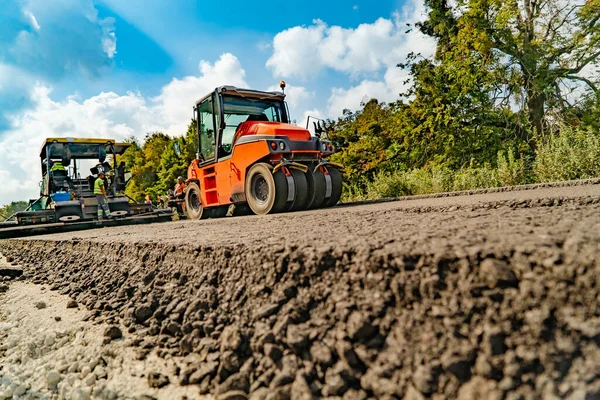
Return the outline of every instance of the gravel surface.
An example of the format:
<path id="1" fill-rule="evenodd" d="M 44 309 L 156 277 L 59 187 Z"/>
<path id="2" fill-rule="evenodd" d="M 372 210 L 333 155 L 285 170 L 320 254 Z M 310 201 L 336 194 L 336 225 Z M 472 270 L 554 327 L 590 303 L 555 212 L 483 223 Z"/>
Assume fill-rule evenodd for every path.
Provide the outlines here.
<path id="1" fill-rule="evenodd" d="M 194 387 L 174 385 L 163 389 L 152 388 L 148 377 L 149 371 L 159 371 L 173 383 L 178 384 L 176 366 L 172 361 L 157 357 L 155 353 L 150 354 L 143 360 L 139 360 L 130 340 L 122 340 L 121 326 L 91 323 L 87 309 L 77 305 L 69 307 L 70 297 L 53 292 L 46 286 L 23 281 L 12 282 L 5 292 L 0 294 L 0 400 L 15 398 L 20 399 L 112 399 L 135 398 L 177 399 L 200 397 Z M 17 266 L 6 266 L 13 271 L 19 270 Z M 7 263 L 0 256 L 0 266 Z"/>
<path id="2" fill-rule="evenodd" d="M 139 227 L 112 228 L 0 242 L 0 252 L 24 264 L 24 276 L 31 282 L 46 285 L 92 310 L 90 320 L 109 326 L 121 326 L 123 338 L 141 360 L 153 353 L 173 363 L 177 383 L 160 370 L 146 371 L 150 387 L 194 387 L 197 393 L 211 393 L 219 399 L 340 397 L 347 399 L 376 398 L 567 398 L 580 399 L 600 397 L 600 277 L 597 258 L 600 253 L 600 184 L 391 202 L 280 215 L 166 223 Z"/>

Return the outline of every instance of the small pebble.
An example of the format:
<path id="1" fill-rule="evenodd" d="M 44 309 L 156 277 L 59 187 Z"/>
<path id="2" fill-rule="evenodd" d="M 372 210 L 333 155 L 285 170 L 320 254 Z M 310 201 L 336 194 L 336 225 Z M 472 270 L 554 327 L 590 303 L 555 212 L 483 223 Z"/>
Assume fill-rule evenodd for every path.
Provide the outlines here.
<path id="1" fill-rule="evenodd" d="M 45 302 L 41 301 L 35 303 L 35 307 L 38 309 L 45 309 L 47 306 Z"/>
<path id="2" fill-rule="evenodd" d="M 14 391 L 13 394 L 16 396 L 21 396 L 25 394 L 27 392 L 28 388 L 25 384 L 21 384 L 23 385 L 19 385 Z"/>
<path id="3" fill-rule="evenodd" d="M 96 368 L 96 366 L 100 364 L 100 358 L 96 357 L 94 358 L 92 358 L 88 365 L 92 371 Z"/>
<path id="4" fill-rule="evenodd" d="M 84 380 L 85 384 L 89 386 L 91 386 L 96 382 L 96 378 L 97 378 L 95 373 L 90 373 Z"/>
<path id="5" fill-rule="evenodd" d="M 107 375 L 106 371 L 103 367 L 99 366 L 97 366 L 94 370 L 93 374 L 97 376 L 98 379 L 102 379 L 107 377 Z"/>
<path id="6" fill-rule="evenodd" d="M 61 378 L 60 374 L 56 371 L 51 371 L 47 373 L 47 382 L 48 388 L 52 389 L 53 388 L 57 385 Z"/>
<path id="7" fill-rule="evenodd" d="M 79 388 L 73 392 L 73 394 L 71 398 L 74 400 L 88 400 L 90 399 L 90 395 L 87 391 L 82 388 Z"/>
<path id="8" fill-rule="evenodd" d="M 104 385 L 96 385 L 92 390 L 92 395 L 95 397 L 101 397 L 101 395 L 105 387 Z"/>
<path id="9" fill-rule="evenodd" d="M 80 376 L 82 379 L 86 377 L 87 375 L 91 373 L 92 370 L 91 369 L 89 366 L 86 365 L 82 367 Z"/>
<path id="10" fill-rule="evenodd" d="M 79 368 L 79 365 L 77 361 L 76 361 L 72 363 L 71 364 L 68 368 L 68 372 L 71 373 L 77 372 Z"/>
<path id="11" fill-rule="evenodd" d="M 55 321 L 60 322 L 62 318 L 60 316 L 56 316 L 54 317 Z"/>
<path id="12" fill-rule="evenodd" d="M 104 335 L 107 338 L 111 340 L 119 339 L 123 337 L 123 336 L 122 332 L 120 328 L 116 326 L 110 326 L 105 330 Z"/>

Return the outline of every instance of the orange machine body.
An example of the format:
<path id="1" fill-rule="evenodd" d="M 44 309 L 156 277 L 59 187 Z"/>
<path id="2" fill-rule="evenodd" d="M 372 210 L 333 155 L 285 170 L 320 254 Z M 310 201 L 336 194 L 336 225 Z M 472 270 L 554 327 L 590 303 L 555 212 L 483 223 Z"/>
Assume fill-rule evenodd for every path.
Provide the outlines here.
<path id="1" fill-rule="evenodd" d="M 234 137 L 232 155 L 211 165 L 200 167 L 198 162 L 192 162 L 188 169 L 188 181 L 198 181 L 201 189 L 202 203 L 205 208 L 226 205 L 242 201 L 245 184 L 245 178 L 249 167 L 258 161 L 266 161 L 276 166 L 284 156 L 291 159 L 313 159 L 317 161 L 322 153 L 318 150 L 297 149 L 286 153 L 273 150 L 267 137 L 279 138 L 284 137 L 294 142 L 302 141 L 308 142 L 312 139 L 309 130 L 293 125 L 274 122 L 243 122 Z M 252 139 L 254 136 L 257 140 L 248 140 L 243 143 L 239 143 L 241 138 Z"/>

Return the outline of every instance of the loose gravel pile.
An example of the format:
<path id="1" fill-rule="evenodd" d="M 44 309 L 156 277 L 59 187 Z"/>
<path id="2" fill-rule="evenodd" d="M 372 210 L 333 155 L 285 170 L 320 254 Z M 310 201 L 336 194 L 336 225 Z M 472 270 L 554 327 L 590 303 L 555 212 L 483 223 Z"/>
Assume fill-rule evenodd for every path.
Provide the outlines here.
<path id="1" fill-rule="evenodd" d="M 49 290 L 46 286 L 19 281 L 11 281 L 6 291 L 0 294 L 0 399 L 47 399 L 51 398 L 84 400 L 92 398 L 99 399 L 146 398 L 179 399 L 186 395 L 197 396 L 197 391 L 190 387 L 169 388 L 168 392 L 151 386 L 149 380 L 144 371 L 150 368 L 159 368 L 163 373 L 163 379 L 176 381 L 174 365 L 153 355 L 142 361 L 136 359 L 134 350 L 126 340 L 122 340 L 122 331 L 117 325 L 94 324 L 89 320 L 87 311 L 66 297 Z M 13 267 L 10 271 L 19 271 Z"/>
<path id="2" fill-rule="evenodd" d="M 164 380 L 161 370 L 147 371 L 150 384 L 195 386 L 200 394 L 209 393 L 220 399 L 309 399 L 318 397 L 423 399 L 428 398 L 593 398 L 600 395 L 600 269 L 600 208 L 599 197 L 557 198 L 409 209 L 390 203 L 260 218 L 253 217 L 156 225 L 137 232 L 132 229 L 107 229 L 46 238 L 0 242 L 0 251 L 24 264 L 26 278 L 58 292 L 91 309 L 94 322 L 123 327 L 123 334 L 141 360 L 153 351 L 176 364 L 177 383 Z"/>

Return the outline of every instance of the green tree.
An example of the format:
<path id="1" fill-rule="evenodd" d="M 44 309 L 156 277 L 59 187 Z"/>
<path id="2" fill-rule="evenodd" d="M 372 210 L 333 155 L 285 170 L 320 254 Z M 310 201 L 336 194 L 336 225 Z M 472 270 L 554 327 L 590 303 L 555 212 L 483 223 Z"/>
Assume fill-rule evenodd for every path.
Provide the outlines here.
<path id="1" fill-rule="evenodd" d="M 150 195 L 151 199 L 155 201 L 158 196 L 164 197 L 168 191 L 174 187 L 178 176 L 186 177 L 189 164 L 196 156 L 197 138 L 194 120 L 189 125 L 187 131 L 184 136 L 176 137 L 171 137 L 161 132 L 157 132 L 147 135 L 142 145 L 133 137 L 127 140 L 133 144 L 120 158 L 125 161 L 128 171 L 132 173 L 132 177 L 126 189 L 126 194 L 137 201 L 143 201 L 146 195 Z M 181 146 L 181 155 L 176 155 L 174 144 L 177 140 Z"/>
<path id="2" fill-rule="evenodd" d="M 535 137 L 550 132 L 552 123 L 557 118 L 573 117 L 572 93 L 576 86 L 583 87 L 592 92 L 596 104 L 600 96 L 598 89 L 598 76 L 591 78 L 583 72 L 597 65 L 600 54 L 600 0 L 574 1 L 539 0 L 457 0 L 455 6 L 444 0 L 425 0 L 425 4 L 430 9 L 428 21 L 420 25 L 422 31 L 438 40 L 436 60 L 442 64 L 453 65 L 470 77 L 476 69 L 488 76 L 483 80 L 492 86 L 482 88 L 496 104 L 502 103 L 520 112 L 526 125 L 518 131 L 520 139 L 524 140 L 534 151 L 536 147 Z M 465 59 L 469 62 L 470 68 L 466 68 Z M 496 79 L 496 85 L 489 78 Z"/>
<path id="3" fill-rule="evenodd" d="M 158 172 L 161 166 L 161 159 L 163 154 L 172 144 L 172 140 L 168 135 L 158 132 L 146 135 L 144 143 L 141 147 L 135 142 L 126 152 L 123 157 L 132 174 L 132 178 L 126 190 L 127 195 L 141 202 L 147 194 L 154 198 L 158 193 L 157 183 L 158 181 Z"/>
<path id="4" fill-rule="evenodd" d="M 23 211 L 28 207 L 28 202 L 24 201 L 14 201 L 7 205 L 0 208 L 0 221 L 4 221 L 10 217 L 14 214 L 18 212 Z"/>
<path id="5" fill-rule="evenodd" d="M 368 179 L 381 169 L 391 170 L 393 159 L 387 151 L 392 146 L 396 128 L 394 124 L 393 113 L 396 104 L 389 105 L 384 103 L 380 103 L 376 100 L 372 100 L 363 105 L 363 110 L 353 113 L 348 110 L 344 110 L 344 116 L 334 123 L 330 136 L 336 147 L 340 151 L 333 156 L 332 160 L 342 164 L 346 167 L 346 174 L 352 183 L 363 186 Z"/>

